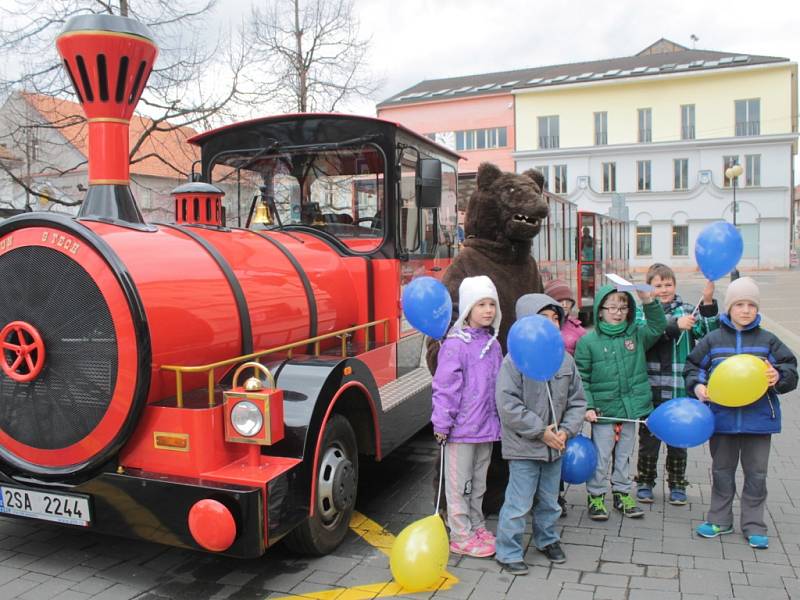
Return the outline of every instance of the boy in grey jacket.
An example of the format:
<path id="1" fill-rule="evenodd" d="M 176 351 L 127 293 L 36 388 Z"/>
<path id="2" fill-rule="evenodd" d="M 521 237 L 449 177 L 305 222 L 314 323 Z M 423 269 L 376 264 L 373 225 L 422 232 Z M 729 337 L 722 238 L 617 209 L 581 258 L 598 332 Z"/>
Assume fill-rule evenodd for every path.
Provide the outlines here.
<path id="1" fill-rule="evenodd" d="M 496 399 L 502 430 L 501 437 L 503 458 L 509 461 L 510 476 L 499 518 L 496 545 L 496 560 L 505 570 L 518 575 L 527 573 L 522 543 L 526 517 L 533 507 L 533 544 L 554 563 L 562 563 L 566 560 L 555 525 L 561 511 L 557 501 L 561 471 L 561 456 L 568 438 L 577 435 L 581 429 L 586 409 L 586 402 L 580 378 L 572 356 L 565 352 L 561 366 L 550 381 L 538 381 L 524 376 L 506 355 L 497 380 Z M 545 294 L 526 294 L 516 302 L 516 319 L 538 314 L 550 319 L 559 327 L 563 324 L 565 315 L 559 303 Z"/>

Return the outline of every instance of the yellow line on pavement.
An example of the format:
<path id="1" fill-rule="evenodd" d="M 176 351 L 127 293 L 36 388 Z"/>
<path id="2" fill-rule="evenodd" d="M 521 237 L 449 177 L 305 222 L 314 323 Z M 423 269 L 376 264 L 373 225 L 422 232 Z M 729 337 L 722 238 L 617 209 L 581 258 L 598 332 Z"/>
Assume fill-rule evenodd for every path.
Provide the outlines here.
<path id="1" fill-rule="evenodd" d="M 302 598 L 309 598 L 317 600 L 361 600 L 392 597 L 411 594 L 412 593 L 391 579 L 390 581 L 361 584 L 347 588 L 337 588 L 315 592 L 307 592 L 301 595 L 291 595 L 279 598 L 276 600 L 286 600 Z M 349 527 L 364 540 L 387 556 L 389 556 L 395 539 L 394 535 L 372 520 L 358 512 L 354 512 Z M 458 578 L 445 571 L 442 576 L 441 583 L 421 591 L 433 591 L 450 589 L 458 583 Z"/>

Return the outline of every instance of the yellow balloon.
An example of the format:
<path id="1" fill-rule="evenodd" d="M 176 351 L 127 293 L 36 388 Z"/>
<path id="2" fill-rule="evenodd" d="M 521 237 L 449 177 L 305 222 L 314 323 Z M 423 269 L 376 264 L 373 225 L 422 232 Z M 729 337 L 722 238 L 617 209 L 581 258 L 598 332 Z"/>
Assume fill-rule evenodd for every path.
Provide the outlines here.
<path id="1" fill-rule="evenodd" d="M 418 591 L 430 588 L 436 584 L 443 575 L 449 556 L 449 541 L 443 521 L 438 515 L 432 515 L 408 525 L 396 538 L 390 554 L 390 569 L 396 581 L 409 591 Z"/>
<path id="2" fill-rule="evenodd" d="M 749 354 L 738 354 L 730 357 L 721 362 L 713 371 L 709 380 L 708 389 L 708 395 L 712 402 L 727 407 L 740 407 L 753 403 L 766 393 L 768 386 L 766 366 L 763 360 Z"/>

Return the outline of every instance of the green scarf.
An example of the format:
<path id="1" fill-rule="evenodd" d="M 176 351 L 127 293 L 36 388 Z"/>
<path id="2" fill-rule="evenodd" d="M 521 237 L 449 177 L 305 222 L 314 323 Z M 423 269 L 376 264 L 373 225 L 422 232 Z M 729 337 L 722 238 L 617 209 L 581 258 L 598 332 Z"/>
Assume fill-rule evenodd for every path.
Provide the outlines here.
<path id="1" fill-rule="evenodd" d="M 619 335 L 625 331 L 628 326 L 628 321 L 623 321 L 617 324 L 612 324 L 605 321 L 600 320 L 598 323 L 598 329 L 605 334 L 613 337 Z"/>

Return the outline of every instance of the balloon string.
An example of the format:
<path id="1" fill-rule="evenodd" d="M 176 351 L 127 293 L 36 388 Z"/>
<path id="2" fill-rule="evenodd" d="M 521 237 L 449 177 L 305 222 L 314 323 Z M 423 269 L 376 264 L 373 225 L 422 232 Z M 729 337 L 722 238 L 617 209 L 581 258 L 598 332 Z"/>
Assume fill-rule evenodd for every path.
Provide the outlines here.
<path id="1" fill-rule="evenodd" d="M 550 388 L 549 386 L 549 382 L 545 382 L 545 386 L 546 388 L 550 406 L 551 414 L 553 419 L 553 423 L 555 431 L 555 433 L 559 433 L 558 424 L 556 421 L 556 415 Z M 561 455 L 561 451 L 559 449 L 558 453 Z"/>
<path id="2" fill-rule="evenodd" d="M 638 423 L 643 424 L 641 423 L 646 423 L 646 420 L 638 419 L 630 419 L 613 417 L 609 417 L 597 416 L 596 418 L 599 420 L 604 420 L 616 422 L 625 422 Z"/>
<path id="3" fill-rule="evenodd" d="M 435 515 L 439 514 L 439 510 L 441 497 L 443 477 L 444 463 L 444 449 L 446 442 L 445 442 L 440 445 L 440 457 L 439 480 L 437 496 L 435 511 L 433 514 Z"/>

